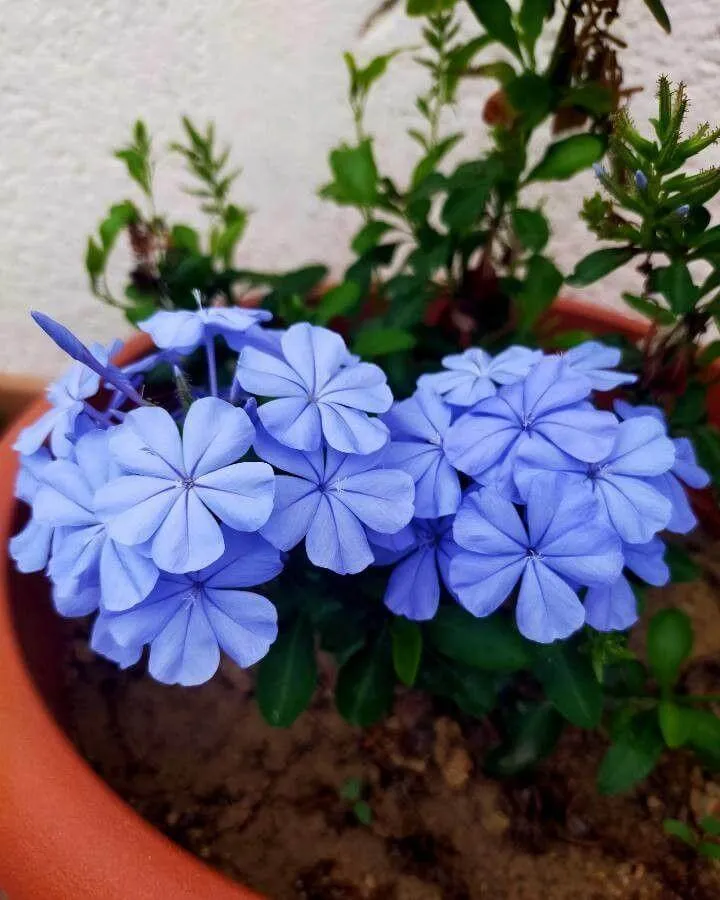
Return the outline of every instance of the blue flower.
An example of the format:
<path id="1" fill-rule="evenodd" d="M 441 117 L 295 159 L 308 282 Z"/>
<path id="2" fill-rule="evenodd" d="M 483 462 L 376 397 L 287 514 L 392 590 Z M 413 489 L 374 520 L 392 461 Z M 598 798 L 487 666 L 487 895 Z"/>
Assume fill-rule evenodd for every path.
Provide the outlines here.
<path id="1" fill-rule="evenodd" d="M 162 349 L 175 351 L 186 356 L 208 341 L 220 335 L 234 349 L 240 349 L 243 345 L 243 337 L 246 331 L 253 326 L 271 319 L 272 315 L 268 310 L 236 307 L 212 307 L 193 310 L 160 311 L 138 324 L 139 328 L 149 334 L 156 346 Z"/>
<path id="2" fill-rule="evenodd" d="M 390 428 L 391 443 L 387 446 L 384 461 L 386 466 L 408 472 L 413 478 L 415 485 L 415 515 L 421 518 L 434 518 L 454 513 L 460 504 L 461 490 L 458 474 L 446 457 L 443 442 L 452 418 L 451 409 L 430 389 L 420 387 L 410 399 L 396 403 L 384 417 L 384 422 Z"/>
<path id="3" fill-rule="evenodd" d="M 559 356 L 543 358 L 523 381 L 501 388 L 496 396 L 483 400 L 451 426 L 445 440 L 445 453 L 455 467 L 485 484 L 496 483 L 499 491 L 517 499 L 513 478 L 514 461 L 517 455 L 530 445 L 557 447 L 577 459 L 589 462 L 598 462 L 612 450 L 617 430 L 617 420 L 612 413 L 594 410 L 584 402 L 592 389 L 588 379 L 573 372 Z"/>
<path id="4" fill-rule="evenodd" d="M 634 178 L 637 189 L 641 192 L 645 192 L 648 187 L 648 179 L 644 172 L 638 169 L 635 173 Z"/>
<path id="5" fill-rule="evenodd" d="M 420 387 L 428 387 L 440 395 L 448 403 L 457 407 L 469 407 L 496 393 L 498 385 L 512 384 L 527 376 L 530 370 L 542 357 L 542 351 L 533 351 L 525 347 L 515 346 L 508 349 L 494 358 L 480 348 L 471 348 L 461 354 L 450 355 L 443 358 L 442 363 L 447 371 L 423 375 L 417 380 Z"/>
<path id="6" fill-rule="evenodd" d="M 388 581 L 384 597 L 385 604 L 394 613 L 415 621 L 431 620 L 437 612 L 441 591 L 441 581 L 449 591 L 449 569 L 451 560 L 458 549 L 452 534 L 453 516 L 447 516 L 439 519 L 414 519 L 406 529 L 409 542 L 403 541 L 403 549 L 392 551 L 381 538 L 380 554 L 376 548 L 376 560 L 377 564 L 396 563 Z M 372 543 L 377 548 L 377 536 Z"/>
<path id="7" fill-rule="evenodd" d="M 304 538 L 307 555 L 313 564 L 341 574 L 352 574 L 362 571 L 375 560 L 366 534 L 368 529 L 383 534 L 398 533 L 412 519 L 414 488 L 412 478 L 404 472 L 383 467 L 383 452 L 369 455 L 345 455 L 329 448 L 309 453 L 291 450 L 259 431 L 254 447 L 258 455 L 286 474 L 276 476 L 276 498 L 273 513 L 261 532 L 274 546 L 287 552 Z"/>
<path id="8" fill-rule="evenodd" d="M 615 367 L 620 364 L 622 355 L 619 349 L 606 346 L 598 342 L 592 341 L 587 341 L 569 350 L 563 354 L 564 361 L 573 371 L 586 375 L 595 391 L 609 391 L 623 384 L 629 384 L 637 381 L 637 376 L 630 374 L 615 371 Z"/>
<path id="9" fill-rule="evenodd" d="M 57 589 L 57 597 L 68 596 L 85 589 L 96 592 L 99 586 L 103 606 L 111 610 L 124 610 L 142 601 L 152 589 L 158 579 L 158 569 L 152 560 L 136 548 L 118 544 L 109 537 L 107 527 L 96 511 L 95 494 L 116 473 L 110 459 L 107 432 L 95 431 L 84 436 L 78 441 L 75 452 L 76 461 L 56 460 L 46 467 L 43 473 L 43 483 L 34 499 L 33 512 L 35 519 L 55 530 L 52 555 L 48 571 Z"/>
<path id="10" fill-rule="evenodd" d="M 461 605 L 477 617 L 490 615 L 507 599 L 520 580 L 516 617 L 519 631 L 530 640 L 546 643 L 569 636 L 584 624 L 585 612 L 573 586 L 615 583 L 620 574 L 623 562 L 619 540 L 612 530 L 598 520 L 596 501 L 587 493 L 563 493 L 555 477 L 535 478 L 527 499 L 527 529 L 512 503 L 490 488 L 480 488 L 467 494 L 456 517 L 453 530 L 456 543 L 462 548 L 450 562 L 450 586 Z"/>
<path id="11" fill-rule="evenodd" d="M 568 491 L 588 491 L 596 496 L 606 520 L 626 543 L 643 544 L 668 525 L 672 511 L 671 503 L 658 488 L 653 479 L 669 470 L 675 460 L 675 450 L 672 443 L 666 436 L 664 426 L 654 417 L 644 416 L 619 423 L 615 444 L 606 457 L 596 463 L 589 464 L 573 459 L 550 444 L 527 444 L 517 458 L 515 479 L 522 494 L 527 494 L 534 480 L 541 472 L 556 472 Z"/>
<path id="12" fill-rule="evenodd" d="M 612 585 L 593 586 L 588 589 L 585 600 L 586 623 L 598 631 L 621 631 L 630 628 L 638 619 L 637 603 L 634 591 L 626 576 L 622 575 Z M 669 582 L 670 572 L 664 560 L 665 545 L 657 536 L 646 544 L 623 545 L 624 565 L 638 577 L 655 586 L 661 586 Z"/>
<path id="13" fill-rule="evenodd" d="M 242 389 L 260 397 L 278 398 L 265 403 L 258 410 L 259 419 L 270 435 L 285 445 L 295 449 L 313 451 L 321 448 L 323 437 L 332 448 L 343 453 L 369 454 L 378 450 L 388 441 L 387 428 L 376 418 L 370 418 L 367 413 L 386 413 L 392 403 L 392 396 L 384 374 L 378 366 L 367 363 L 349 364 L 348 351 L 341 337 L 325 328 L 299 323 L 288 329 L 281 337 L 282 358 L 249 346 L 244 348 L 239 357 L 236 377 Z"/>
<path id="14" fill-rule="evenodd" d="M 198 685 L 210 679 L 219 667 L 221 649 L 243 668 L 252 665 L 264 656 L 277 636 L 277 616 L 273 604 L 263 596 L 244 589 L 267 583 L 283 569 L 279 553 L 257 534 L 241 534 L 223 528 L 224 553 L 214 564 L 200 571 L 181 574 L 162 573 L 152 593 L 140 604 L 127 611 L 118 613 L 100 613 L 93 636 L 101 651 L 123 665 L 135 662 L 143 645 L 150 644 L 149 672 L 157 680 L 167 684 Z"/>
<path id="15" fill-rule="evenodd" d="M 107 522 L 109 535 L 118 543 L 130 546 L 149 544 L 151 556 L 158 567 L 166 572 L 181 573 L 205 568 L 219 558 L 224 550 L 223 535 L 218 520 L 240 531 L 255 531 L 267 521 L 273 505 L 274 479 L 271 468 L 264 463 L 238 462 L 249 448 L 254 437 L 254 429 L 246 413 L 217 398 L 207 397 L 193 403 L 187 414 L 181 438 L 172 416 L 164 409 L 147 407 L 130 412 L 122 424 L 111 431 L 110 450 L 116 462 L 126 474 L 112 480 L 96 492 L 98 514 Z"/>
<path id="16" fill-rule="evenodd" d="M 31 512 L 30 519 L 22 530 L 9 540 L 9 553 L 19 571 L 25 573 L 36 572 L 44 569 L 49 559 L 54 529 L 45 523 L 38 521 Z M 44 473 L 54 459 L 46 448 L 41 448 L 32 455 L 21 457 L 20 468 L 15 489 L 16 496 L 31 507 L 43 483 Z"/>

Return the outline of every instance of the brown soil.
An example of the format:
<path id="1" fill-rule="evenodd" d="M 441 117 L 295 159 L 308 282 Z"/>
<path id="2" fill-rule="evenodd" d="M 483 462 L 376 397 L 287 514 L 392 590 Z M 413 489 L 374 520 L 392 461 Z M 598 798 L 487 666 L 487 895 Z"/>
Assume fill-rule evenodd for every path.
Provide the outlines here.
<path id="1" fill-rule="evenodd" d="M 554 755 L 531 774 L 502 783 L 482 776 L 482 759 L 493 738 L 488 726 L 439 714 L 426 699 L 411 693 L 400 696 L 393 717 L 364 733 L 345 724 L 334 711 L 328 687 L 321 688 L 313 708 L 286 732 L 264 725 L 252 700 L 252 678 L 228 663 L 210 684 L 192 690 L 160 686 L 139 671 L 120 673 L 89 653 L 82 625 L 70 624 L 66 671 L 73 739 L 98 772 L 144 816 L 174 840 L 229 875 L 277 900 L 602 900 L 709 900 L 720 897 L 720 869 L 663 833 L 662 820 L 671 816 L 693 823 L 709 812 L 720 816 L 720 787 L 682 751 L 669 755 L 646 783 L 625 798 L 599 798 L 594 785 L 595 772 L 606 745 L 600 736 L 568 729 Z M 706 559 L 707 579 L 697 584 L 654 592 L 650 606 L 675 604 L 687 608 L 696 623 L 698 655 L 688 674 L 697 692 L 720 689 L 720 594 L 717 583 L 720 567 Z M 350 778 L 360 780 L 373 817 L 369 825 L 361 824 L 340 792 Z"/>

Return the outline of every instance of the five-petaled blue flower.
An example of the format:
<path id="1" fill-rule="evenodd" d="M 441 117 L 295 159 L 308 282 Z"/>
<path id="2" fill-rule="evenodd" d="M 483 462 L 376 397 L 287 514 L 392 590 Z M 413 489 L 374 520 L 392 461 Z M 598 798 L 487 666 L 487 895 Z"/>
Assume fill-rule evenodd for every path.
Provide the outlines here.
<path id="1" fill-rule="evenodd" d="M 525 526 L 514 505 L 492 488 L 477 488 L 467 494 L 456 516 L 453 532 L 456 543 L 461 547 L 450 563 L 450 586 L 461 605 L 477 617 L 491 615 L 509 596 L 520 580 L 516 617 L 519 630 L 528 639 L 545 644 L 567 637 L 583 626 L 585 613 L 574 586 L 613 584 L 622 572 L 623 559 L 619 540 L 612 529 L 598 521 L 597 502 L 586 492 L 564 493 L 554 476 L 537 477 L 528 493 Z"/>
<path id="2" fill-rule="evenodd" d="M 418 380 L 419 387 L 429 387 L 441 396 L 447 403 L 457 407 L 469 407 L 496 393 L 498 385 L 506 385 L 514 383 L 527 376 L 530 370 L 542 357 L 542 351 L 534 351 L 524 347 L 513 346 L 494 357 L 479 348 L 471 348 L 460 354 L 448 355 L 441 360 L 446 371 L 422 375 Z"/>
<path id="3" fill-rule="evenodd" d="M 386 450 L 384 461 L 387 466 L 408 472 L 415 482 L 415 516 L 422 518 L 434 518 L 454 513 L 460 504 L 461 490 L 458 473 L 445 456 L 444 437 L 451 423 L 452 411 L 431 389 L 420 387 L 411 398 L 396 403 L 383 420 L 390 429 L 391 441 Z"/>
<path id="4" fill-rule="evenodd" d="M 37 572 L 44 569 L 49 559 L 54 529 L 49 525 L 38 520 L 31 511 L 30 518 L 24 528 L 9 540 L 9 552 L 19 571 L 24 573 Z M 54 459 L 46 448 L 42 447 L 32 455 L 21 457 L 20 466 L 15 488 L 15 495 L 31 507 L 43 483 L 44 473 Z"/>
<path id="5" fill-rule="evenodd" d="M 173 418 L 165 409 L 147 406 L 129 413 L 122 424 L 112 430 L 109 449 L 125 474 L 112 480 L 96 492 L 97 513 L 108 523 L 108 534 L 119 543 L 131 546 L 149 543 L 150 553 L 157 566 L 166 572 L 181 573 L 202 569 L 217 560 L 224 551 L 223 535 L 218 520 L 239 531 L 255 531 L 267 521 L 273 506 L 274 480 L 272 469 L 265 463 L 239 462 L 254 441 L 255 429 L 245 412 L 218 398 L 206 397 L 194 402 L 187 413 L 181 437 Z"/>
<path id="6" fill-rule="evenodd" d="M 149 672 L 157 680 L 167 684 L 198 685 L 210 679 L 219 667 L 221 649 L 243 668 L 252 665 L 264 656 L 277 636 L 277 616 L 273 604 L 263 596 L 245 589 L 269 582 L 282 570 L 279 552 L 257 534 L 242 534 L 223 528 L 224 554 L 213 565 L 200 571 L 174 575 L 162 573 L 153 591 L 142 603 L 125 612 L 115 613 L 102 612 L 97 621 L 95 639 L 101 652 L 126 665 L 136 660 L 143 645 L 150 644 Z"/>
<path id="7" fill-rule="evenodd" d="M 338 334 L 321 327 L 300 323 L 289 328 L 281 337 L 282 358 L 249 346 L 241 350 L 235 376 L 243 390 L 260 397 L 278 398 L 260 405 L 258 412 L 259 420 L 270 435 L 280 442 L 295 449 L 313 451 L 320 449 L 324 438 L 329 446 L 343 453 L 368 454 L 377 451 L 388 441 L 388 431 L 381 421 L 367 414 L 387 412 L 392 403 L 392 396 L 384 374 L 378 366 L 364 362 L 352 363 L 344 342 Z"/>
<path id="8" fill-rule="evenodd" d="M 587 341 L 572 348 L 563 354 L 564 361 L 573 371 L 583 374 L 590 380 L 593 389 L 599 391 L 609 391 L 621 385 L 634 383 L 638 380 L 636 375 L 616 371 L 616 367 L 620 364 L 623 355 L 619 349 L 610 347 L 595 341 Z"/>
<path id="9" fill-rule="evenodd" d="M 575 458 L 587 462 L 598 462 L 608 455 L 613 446 L 618 426 L 617 419 L 612 413 L 595 410 L 585 401 L 592 388 L 587 378 L 572 371 L 558 356 L 543 358 L 523 381 L 501 388 L 497 395 L 483 400 L 450 427 L 444 445 L 449 460 L 459 469 L 484 484 L 495 484 L 498 490 L 512 499 L 518 499 L 514 477 L 517 455 L 533 444 L 556 447 Z"/>
<path id="10" fill-rule="evenodd" d="M 398 533 L 412 519 L 414 488 L 412 478 L 404 472 L 383 467 L 383 451 L 369 455 L 345 455 L 330 448 L 309 453 L 292 450 L 259 431 L 254 447 L 258 455 L 284 474 L 276 476 L 276 498 L 272 515 L 260 532 L 275 546 L 287 552 L 305 538 L 306 555 L 314 565 L 342 574 L 352 574 L 362 571 L 375 560 L 368 540 L 367 528 L 384 535 Z"/>
<path id="11" fill-rule="evenodd" d="M 243 345 L 243 336 L 248 329 L 257 324 L 272 319 L 272 314 L 268 310 L 236 307 L 210 307 L 193 310 L 160 311 L 138 324 L 139 328 L 149 334 L 157 347 L 186 355 L 217 336 L 221 336 L 233 349 L 240 349 Z"/>

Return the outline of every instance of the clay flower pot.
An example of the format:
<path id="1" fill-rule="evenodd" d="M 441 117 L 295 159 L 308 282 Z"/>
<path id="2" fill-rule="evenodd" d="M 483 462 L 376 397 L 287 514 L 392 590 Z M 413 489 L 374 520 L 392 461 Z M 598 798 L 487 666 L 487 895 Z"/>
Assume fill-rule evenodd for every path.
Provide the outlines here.
<path id="1" fill-rule="evenodd" d="M 257 894 L 226 879 L 164 837 L 123 802 L 91 769 L 62 732 L 63 706 L 59 686 L 60 647 L 58 619 L 51 606 L 43 577 L 17 576 L 5 551 L 0 576 L 0 888 L 12 900 L 180 900 L 260 900 Z M 46 403 L 40 399 L 18 419 L 0 443 L 0 544 L 4 549 L 19 524 L 20 512 L 13 495 L 18 460 L 11 446 L 19 432 L 46 410 Z M 552 319 L 562 329 L 581 329 L 596 333 L 620 332 L 640 340 L 650 327 L 644 322 L 570 300 L 560 300 L 553 306 Z M 149 338 L 139 334 L 128 343 L 117 360 L 121 365 L 139 357 L 150 348 Z M 709 392 L 713 421 L 720 422 L 720 394 Z"/>

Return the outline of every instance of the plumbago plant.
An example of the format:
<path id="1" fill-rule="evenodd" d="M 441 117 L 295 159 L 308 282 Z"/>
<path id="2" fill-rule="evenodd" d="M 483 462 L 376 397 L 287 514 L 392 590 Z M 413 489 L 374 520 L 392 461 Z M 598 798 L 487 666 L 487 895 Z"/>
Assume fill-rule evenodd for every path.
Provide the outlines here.
<path id="1" fill-rule="evenodd" d="M 317 648 L 335 658 L 337 708 L 354 725 L 367 727 L 390 710 L 398 682 L 426 690 L 470 717 L 492 717 L 504 739 L 485 760 L 490 772 L 513 774 L 551 750 L 566 721 L 585 728 L 608 727 L 614 739 L 598 775 L 602 791 L 621 791 L 649 773 L 665 746 L 692 746 L 707 764 L 720 764 L 719 722 L 707 707 L 714 698 L 688 696 L 678 679 L 693 636 L 685 616 L 669 609 L 651 620 L 648 637 L 650 671 L 627 650 L 627 632 L 638 621 L 644 584 L 661 585 L 669 579 L 663 534 L 688 531 L 696 524 L 685 489 L 708 483 L 687 439 L 672 439 L 660 409 L 620 403 L 610 412 L 601 396 L 636 379 L 616 369 L 621 353 L 591 341 L 559 356 L 515 345 L 492 358 L 477 347 L 445 358 L 441 369 L 422 375 L 409 398 L 395 400 L 382 369 L 350 352 L 338 332 L 306 322 L 273 329 L 268 310 L 206 306 L 199 295 L 196 310 L 159 311 L 139 324 L 157 346 L 148 356 L 121 369 L 111 361 L 115 347 L 86 347 L 65 328 L 39 312 L 33 318 L 76 362 L 48 391 L 51 409 L 16 439 L 21 462 L 16 494 L 31 507 L 27 525 L 11 542 L 10 551 L 20 571 L 46 571 L 56 609 L 63 616 L 92 616 L 91 647 L 123 668 L 146 659 L 150 676 L 165 684 L 198 685 L 215 675 L 223 653 L 243 668 L 258 664 L 256 696 L 262 713 L 272 725 L 290 725 L 310 702 L 318 680 Z M 230 376 L 217 360 L 232 353 L 236 362 Z"/>

